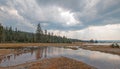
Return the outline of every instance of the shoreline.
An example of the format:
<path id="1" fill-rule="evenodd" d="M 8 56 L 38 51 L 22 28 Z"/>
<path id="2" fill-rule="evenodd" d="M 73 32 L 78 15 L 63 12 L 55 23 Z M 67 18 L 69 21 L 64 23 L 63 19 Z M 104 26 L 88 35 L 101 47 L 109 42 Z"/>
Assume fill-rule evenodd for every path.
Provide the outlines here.
<path id="1" fill-rule="evenodd" d="M 37 46 L 79 46 L 77 47 L 73 47 L 70 49 L 79 49 L 80 48 L 93 51 L 98 51 L 111 54 L 115 55 L 119 55 L 120 57 L 120 48 L 112 48 L 111 46 L 103 45 L 105 46 L 97 45 L 86 45 L 82 44 L 68 43 L 4 43 L 0 44 L 1 51 L 1 56 L 2 54 L 2 52 L 4 56 L 4 54 L 9 54 L 10 53 L 9 50 L 10 47 L 16 48 L 16 47 L 20 48 L 18 47 L 25 47 L 32 46 L 30 47 L 34 46 L 32 47 Z M 52 63 L 59 62 L 59 60 L 64 60 L 60 62 L 60 64 L 60 65 L 59 65 L 54 66 L 55 64 L 51 66 L 55 67 L 57 68 L 48 68 L 51 69 L 57 69 L 61 64 L 61 63 L 64 64 L 64 62 L 68 61 L 70 61 L 68 62 L 72 64 L 71 60 L 74 60 L 74 59 L 63 57 L 56 57 L 52 58 L 46 58 L 41 60 L 44 62 L 43 60 L 47 60 L 47 63 L 49 60 L 51 64 L 52 61 Z M 16 69 L 16 67 L 29 67 L 29 65 L 34 65 L 30 67 L 33 67 L 31 68 L 27 68 L 30 69 L 36 69 L 36 66 L 39 66 L 35 64 L 41 64 L 39 59 L 38 61 L 28 62 L 18 65 L 13 66 L 9 66 L 10 68 L 11 69 Z M 80 66 L 80 67 L 85 65 L 90 66 L 90 68 L 78 68 L 81 69 L 97 69 L 93 67 L 92 68 L 91 66 L 86 64 L 86 63 L 79 61 L 75 60 L 75 62 L 76 63 L 81 63 L 84 65 L 76 65 L 76 67 Z M 3 47 L 8 47 L 8 49 L 5 49 L 9 51 L 3 52 L 4 49 L 4 48 L 2 50 L 2 46 Z M 9 67 L 0 67 L 0 69 L 6 69 Z M 74 64 L 72 65 L 69 66 L 75 66 L 74 65 Z M 66 66 L 67 68 L 68 66 L 66 65 L 65 63 Z M 51 65 L 47 66 L 50 67 Z M 75 69 L 77 68 L 72 68 Z M 47 67 L 46 69 L 48 69 Z M 44 67 L 44 64 L 43 65 Z"/>
<path id="2" fill-rule="evenodd" d="M 80 48 L 87 50 L 96 51 L 102 52 L 110 54 L 119 55 L 120 57 L 120 48 L 113 48 L 110 46 L 81 46 Z"/>
<path id="3" fill-rule="evenodd" d="M 37 68 L 42 69 L 96 69 L 96 68 L 87 64 L 80 61 L 77 61 L 77 60 L 65 57 L 57 57 L 53 58 L 48 58 L 37 61 L 31 62 L 26 63 L 14 66 L 4 67 L 0 67 L 0 69 L 8 69 L 6 68 L 15 69 L 22 68 L 25 69 L 23 68 L 32 69 L 39 69 Z"/>
<path id="4" fill-rule="evenodd" d="M 120 55 L 120 48 L 113 48 L 108 45 L 84 45 L 84 43 L 0 43 L 0 47 L 1 49 L 4 48 L 8 48 L 13 47 L 14 48 L 19 47 L 23 47 L 34 46 L 32 47 L 37 46 L 80 46 L 80 48 L 93 51 L 98 51 L 102 52 L 107 53 L 118 55 Z"/>

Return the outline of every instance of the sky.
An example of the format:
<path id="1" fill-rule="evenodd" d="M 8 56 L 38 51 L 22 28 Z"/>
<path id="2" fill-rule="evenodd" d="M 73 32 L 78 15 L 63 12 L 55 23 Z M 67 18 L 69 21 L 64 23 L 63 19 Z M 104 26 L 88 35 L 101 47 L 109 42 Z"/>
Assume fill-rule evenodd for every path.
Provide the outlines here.
<path id="1" fill-rule="evenodd" d="M 37 23 L 40 23 L 42 27 L 42 29 L 46 29 L 50 32 L 54 32 L 55 35 L 59 35 L 68 37 L 69 38 L 79 39 L 84 40 L 88 40 L 92 39 L 99 40 L 120 40 L 120 0 L 0 0 L 0 23 L 4 26 L 12 26 L 13 28 L 17 27 L 20 30 L 30 32 L 35 32 Z"/>

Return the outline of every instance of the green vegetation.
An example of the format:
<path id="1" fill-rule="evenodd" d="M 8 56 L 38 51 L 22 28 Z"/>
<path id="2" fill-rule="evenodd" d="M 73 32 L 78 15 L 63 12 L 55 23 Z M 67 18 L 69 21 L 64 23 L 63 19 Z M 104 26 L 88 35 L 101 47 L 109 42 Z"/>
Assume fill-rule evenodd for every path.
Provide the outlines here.
<path id="1" fill-rule="evenodd" d="M 39 23 L 37 26 L 37 28 L 36 33 L 31 33 L 18 30 L 17 31 L 17 27 L 14 31 L 12 28 L 13 27 L 5 27 L 7 28 L 3 27 L 0 23 L 0 43 L 71 43 L 71 40 L 73 39 L 69 39 L 64 36 L 63 37 L 59 36 L 53 35 L 54 34 L 46 31 L 48 30 L 43 31 Z"/>
<path id="2" fill-rule="evenodd" d="M 89 42 L 92 43 L 98 43 L 98 41 L 96 40 L 91 39 Z"/>
<path id="3" fill-rule="evenodd" d="M 2 41 L 3 37 L 2 39 L 3 33 L 3 27 L 0 23 L 0 42 L 2 42 Z"/>

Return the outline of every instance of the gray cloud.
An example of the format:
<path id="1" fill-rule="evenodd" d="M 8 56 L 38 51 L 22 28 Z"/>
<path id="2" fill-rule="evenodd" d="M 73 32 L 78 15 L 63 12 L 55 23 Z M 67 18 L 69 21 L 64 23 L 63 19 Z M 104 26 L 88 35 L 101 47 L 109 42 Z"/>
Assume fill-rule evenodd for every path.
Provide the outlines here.
<path id="1" fill-rule="evenodd" d="M 8 26 L 11 25 L 18 28 L 23 30 L 30 29 L 30 31 L 35 31 L 35 26 L 37 23 L 41 23 L 43 25 L 44 29 L 55 30 L 67 30 L 65 31 L 74 30 L 78 30 L 86 28 L 90 26 L 95 26 L 111 24 L 116 24 L 120 23 L 120 6 L 120 0 L 84 0 L 0 0 L 0 15 L 1 19 L 0 20 L 3 24 Z"/>
<path id="2" fill-rule="evenodd" d="M 118 0 L 114 0 L 116 1 L 112 0 L 109 1 L 107 0 L 102 1 L 98 0 L 83 0 L 85 1 L 81 0 L 73 0 L 75 1 L 71 0 L 64 0 L 66 1 L 60 0 L 61 1 L 55 0 L 46 0 L 48 1 L 44 0 L 37 0 L 39 5 L 42 6 L 40 5 L 55 6 L 59 6 L 63 8 L 67 9 L 76 14 L 76 19 L 79 19 L 77 20 L 82 21 L 83 25 L 83 27 L 82 28 L 87 27 L 93 25 L 102 25 L 111 24 L 120 23 L 119 17 L 120 19 L 119 11 L 120 13 L 120 9 L 119 5 L 120 7 L 120 1 Z M 78 29 L 80 29 L 81 27 L 80 28 L 75 28 Z M 77 27 L 79 25 L 75 26 Z"/>
<path id="3" fill-rule="evenodd" d="M 83 8 L 85 3 L 84 0 L 37 0 L 38 4 L 41 6 L 59 6 L 66 9 L 73 11 L 79 11 L 83 9 L 81 8 Z"/>

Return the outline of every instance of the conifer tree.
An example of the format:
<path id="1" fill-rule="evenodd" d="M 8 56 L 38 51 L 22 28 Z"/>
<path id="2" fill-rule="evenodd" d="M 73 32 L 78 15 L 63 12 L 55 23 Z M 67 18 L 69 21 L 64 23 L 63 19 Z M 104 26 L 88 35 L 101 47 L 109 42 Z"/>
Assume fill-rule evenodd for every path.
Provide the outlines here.
<path id="1" fill-rule="evenodd" d="M 0 44 L 2 42 L 3 32 L 3 27 L 0 23 Z"/>
<path id="2" fill-rule="evenodd" d="M 40 22 L 37 26 L 36 35 L 36 42 L 42 42 L 43 32 L 41 28 Z"/>

